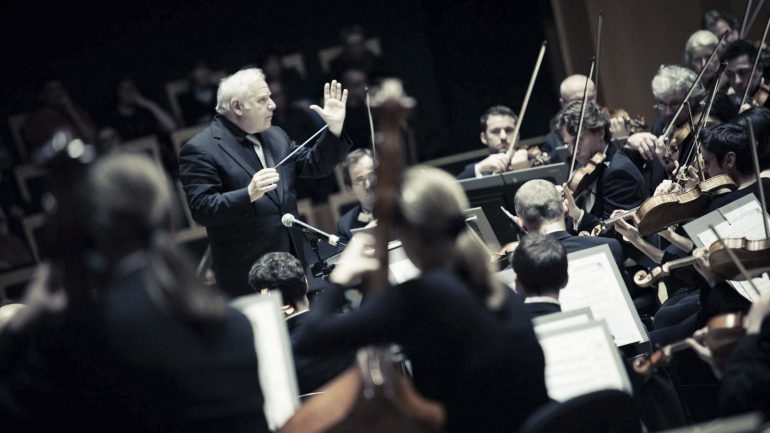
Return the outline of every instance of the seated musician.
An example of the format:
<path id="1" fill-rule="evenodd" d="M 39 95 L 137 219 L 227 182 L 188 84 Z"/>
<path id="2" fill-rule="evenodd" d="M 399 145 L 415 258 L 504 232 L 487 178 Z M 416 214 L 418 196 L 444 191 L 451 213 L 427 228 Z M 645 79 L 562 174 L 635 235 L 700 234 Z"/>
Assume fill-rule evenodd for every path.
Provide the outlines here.
<path id="1" fill-rule="evenodd" d="M 559 92 L 560 96 L 559 101 L 560 107 L 563 107 L 570 102 L 577 100 L 582 100 L 585 89 L 587 77 L 581 74 L 575 74 L 569 76 L 562 81 L 559 88 Z M 551 162 L 561 162 L 555 160 L 555 149 L 564 145 L 558 135 L 552 131 L 545 135 L 542 150 L 552 155 Z M 591 80 L 588 85 L 589 100 L 595 103 L 596 99 L 595 83 Z"/>
<path id="2" fill-rule="evenodd" d="M 532 233 L 523 238 L 514 252 L 511 258 L 512 267 L 516 275 L 516 291 L 524 297 L 525 307 L 531 318 L 549 314 L 561 312 L 561 307 L 559 303 L 559 291 L 568 283 L 567 264 L 567 258 L 565 249 L 556 239 L 536 233 Z"/>
<path id="3" fill-rule="evenodd" d="M 651 83 L 651 87 L 655 102 L 654 108 L 658 111 L 658 116 L 651 126 L 650 132 L 640 132 L 630 136 L 625 147 L 627 154 L 644 175 L 646 190 L 650 195 L 659 183 L 668 178 L 669 172 L 661 163 L 665 148 L 658 140 L 665 130 L 697 77 L 696 73 L 689 69 L 678 65 L 661 65 Z M 691 106 L 694 114 L 700 111 L 702 106 L 699 102 L 705 94 L 703 86 L 698 84 L 693 93 Z M 681 126 L 688 118 L 687 110 L 682 110 L 675 123 L 675 127 Z"/>
<path id="4" fill-rule="evenodd" d="M 343 215 L 337 225 L 337 234 L 341 242 L 346 244 L 352 236 L 351 230 L 365 227 L 374 223 L 372 212 L 374 204 L 374 186 L 375 182 L 374 161 L 370 150 L 361 148 L 350 152 L 343 163 L 342 167 L 344 183 L 356 197 L 359 203 Z"/>
<path id="5" fill-rule="evenodd" d="M 701 81 L 705 88 L 711 88 L 716 80 L 719 67 L 719 59 L 716 55 L 708 65 L 705 64 L 712 52 L 719 42 L 719 38 L 711 32 L 707 30 L 698 30 L 689 37 L 685 45 L 683 64 L 697 74 L 705 67 L 706 71 L 703 76 Z M 725 81 L 720 85 L 720 89 L 728 90 L 729 83 Z"/>
<path id="6" fill-rule="evenodd" d="M 279 290 L 285 306 L 284 312 L 291 342 L 296 340 L 299 330 L 306 318 L 309 310 L 309 303 L 307 295 L 308 285 L 303 267 L 300 261 L 289 253 L 281 252 L 272 252 L 264 255 L 255 262 L 248 275 L 250 287 L 257 292 L 264 290 Z M 317 357 L 294 355 L 294 363 L 301 396 L 315 391 L 340 374 L 352 364 L 355 354 L 351 351 L 325 357 Z"/>
<path id="7" fill-rule="evenodd" d="M 528 157 L 526 151 L 515 152 L 513 158 L 510 162 L 506 153 L 516 140 L 513 136 L 518 116 L 509 108 L 505 106 L 499 105 L 490 108 L 481 116 L 480 121 L 481 130 L 480 135 L 480 140 L 487 148 L 490 155 L 477 163 L 468 164 L 461 173 L 457 175 L 458 179 L 478 178 L 488 174 L 505 172 L 510 170 L 511 165 L 527 161 Z"/>
<path id="8" fill-rule="evenodd" d="M 515 432 L 525 418 L 548 399 L 544 379 L 544 358 L 523 305 L 514 293 L 495 280 L 489 270 L 488 256 L 466 231 L 462 211 L 470 206 L 462 189 L 452 176 L 436 168 L 415 166 L 406 171 L 398 193 L 398 217 L 395 222 L 405 253 L 421 272 L 421 276 L 392 287 L 383 287 L 364 300 L 359 309 L 337 316 L 334 312 L 346 286 L 361 276 L 377 269 L 381 264 L 368 253 L 374 238 L 360 233 L 351 239 L 330 277 L 333 286 L 321 294 L 309 313 L 294 347 L 298 354 L 330 354 L 372 344 L 395 343 L 402 347 L 412 363 L 416 388 L 426 398 L 436 400 L 445 407 L 447 414 L 447 432 Z"/>
<path id="9" fill-rule="evenodd" d="M 616 145 L 609 142 L 609 118 L 597 104 L 590 104 L 586 107 L 581 139 L 575 155 L 575 140 L 581 115 L 581 102 L 574 101 L 563 108 L 556 117 L 555 129 L 561 136 L 580 166 L 585 166 L 595 154 L 605 154 L 604 162 L 595 167 L 596 179 L 578 197 L 574 197 L 569 188 L 563 188 L 568 204 L 568 213 L 572 220 L 572 228 L 575 232 L 590 231 L 603 219 L 608 218 L 612 212 L 618 209 L 631 209 L 640 205 L 646 197 L 643 178 L 638 169 Z"/>
<path id="10" fill-rule="evenodd" d="M 605 244 L 609 246 L 616 262 L 621 269 L 625 259 L 619 240 L 604 237 L 576 236 L 567 232 L 565 220 L 566 206 L 555 185 L 546 180 L 536 179 L 525 182 L 515 194 L 515 221 L 520 228 L 529 234 L 536 233 L 548 236 L 560 242 L 568 254 L 569 253 Z"/>
<path id="11" fill-rule="evenodd" d="M 743 109 L 754 106 L 768 106 L 768 93 L 770 89 L 763 79 L 764 66 L 761 58 L 752 77 L 751 74 L 758 51 L 754 44 L 746 40 L 737 40 L 727 46 L 720 55 L 720 61 L 728 63 L 725 75 L 733 92 L 732 97 L 736 104 L 740 104 L 747 87 L 749 91 L 745 103 L 749 105 L 740 108 Z M 751 75 L 751 82 L 748 81 Z"/>

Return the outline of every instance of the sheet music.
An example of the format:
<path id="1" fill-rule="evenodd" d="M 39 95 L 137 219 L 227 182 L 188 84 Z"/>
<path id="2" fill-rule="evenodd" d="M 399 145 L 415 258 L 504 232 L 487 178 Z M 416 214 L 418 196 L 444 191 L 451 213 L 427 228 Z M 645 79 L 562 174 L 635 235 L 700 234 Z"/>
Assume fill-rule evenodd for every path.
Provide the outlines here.
<path id="1" fill-rule="evenodd" d="M 539 334 L 554 331 L 560 329 L 573 327 L 580 325 L 587 324 L 594 321 L 590 308 L 586 307 L 584 308 L 567 312 L 555 313 L 538 317 L 533 319 L 533 324 L 535 332 Z"/>
<path id="2" fill-rule="evenodd" d="M 404 259 L 394 263 L 389 263 L 389 269 L 396 283 L 399 284 L 411 279 L 417 278 L 420 274 L 420 270 L 408 259 Z"/>
<path id="3" fill-rule="evenodd" d="M 609 248 L 603 245 L 603 248 L 594 247 L 597 253 L 577 258 L 569 258 L 568 269 L 569 280 L 567 286 L 561 290 L 559 298 L 563 311 L 569 311 L 589 306 L 594 316 L 597 320 L 606 319 L 611 334 L 616 345 L 621 346 L 646 340 L 640 330 L 635 317 L 636 312 L 626 299 L 624 295 L 627 291 L 624 284 L 615 270 L 615 264 L 610 258 Z"/>
<path id="4" fill-rule="evenodd" d="M 546 364 L 545 377 L 549 397 L 558 401 L 564 401 L 583 394 L 604 389 L 618 389 L 631 393 L 630 381 L 620 359 L 617 348 L 611 341 L 604 321 L 595 321 L 578 327 L 564 328 L 546 333 L 538 333 L 539 342 L 544 352 Z"/>
<path id="5" fill-rule="evenodd" d="M 763 221 L 763 214 L 760 203 L 755 199 L 731 211 L 721 213 L 725 220 L 713 227 L 722 239 L 733 238 L 745 238 L 749 240 L 767 239 Z M 758 291 L 759 295 L 748 281 L 727 281 L 740 294 L 751 302 L 756 301 L 760 294 L 770 291 L 770 279 L 766 274 L 760 277 L 751 279 Z M 718 239 L 709 229 L 697 235 L 702 245 L 709 246 Z"/>
<path id="6" fill-rule="evenodd" d="M 254 342 L 257 355 L 260 385 L 265 399 L 263 409 L 270 429 L 276 431 L 290 418 L 299 407 L 299 395 L 296 375 L 288 332 L 281 310 L 282 299 L 279 293 L 267 295 L 250 295 L 236 299 L 232 305 L 242 311 L 250 321 L 254 332 Z"/>

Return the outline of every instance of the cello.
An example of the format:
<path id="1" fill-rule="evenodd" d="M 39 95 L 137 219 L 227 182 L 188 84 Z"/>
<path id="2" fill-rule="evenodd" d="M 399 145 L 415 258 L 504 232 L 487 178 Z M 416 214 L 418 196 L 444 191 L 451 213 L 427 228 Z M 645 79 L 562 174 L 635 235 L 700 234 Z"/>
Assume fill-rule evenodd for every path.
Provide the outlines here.
<path id="1" fill-rule="evenodd" d="M 441 431 L 445 422 L 446 416 L 443 406 L 420 396 L 408 379 L 395 369 L 388 347 L 369 347 L 360 350 L 357 357 L 357 364 L 322 388 L 319 393 L 305 402 L 280 430 L 280 433 L 356 432 L 365 430 L 369 432 L 392 432 L 425 433 Z M 403 164 L 399 126 L 414 103 L 413 99 L 404 96 L 400 80 L 385 80 L 380 91 L 375 95 L 373 107 L 380 107 L 383 128 L 382 141 L 379 145 L 379 162 L 376 169 L 378 180 L 375 190 L 376 198 L 374 210 L 378 222 L 375 232 L 375 255 L 379 263 L 379 268 L 366 279 L 365 292 L 367 296 L 388 284 L 388 242 L 391 224 L 397 216 L 398 191 Z"/>

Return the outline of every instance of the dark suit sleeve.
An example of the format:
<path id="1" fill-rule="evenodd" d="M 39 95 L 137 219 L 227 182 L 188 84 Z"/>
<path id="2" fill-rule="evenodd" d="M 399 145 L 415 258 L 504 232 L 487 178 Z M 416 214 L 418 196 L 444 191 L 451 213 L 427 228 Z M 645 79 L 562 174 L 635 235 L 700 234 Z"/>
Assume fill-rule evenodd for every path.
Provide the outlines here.
<path id="1" fill-rule="evenodd" d="M 334 170 L 335 166 L 345 158 L 349 150 L 352 143 L 349 137 L 343 132 L 339 138 L 327 130 L 322 132 L 314 146 L 310 148 L 306 147 L 299 151 L 295 159 L 295 168 L 297 176 L 308 178 L 318 178 L 327 176 Z M 290 144 L 290 153 L 297 147 L 296 143 L 292 142 L 282 129 L 281 132 Z"/>
<path id="2" fill-rule="evenodd" d="M 462 172 L 456 176 L 458 180 L 475 178 L 475 167 L 476 163 L 472 163 L 467 165 L 466 165 Z"/>
<path id="3" fill-rule="evenodd" d="M 755 410 L 762 410 L 766 416 L 770 415 L 770 319 L 765 318 L 760 335 L 748 335 L 742 340 L 729 359 L 725 369 L 721 385 L 719 398 L 720 414 L 727 416 Z"/>
<path id="4" fill-rule="evenodd" d="M 210 156 L 197 145 L 187 142 L 180 151 L 180 174 L 192 215 L 196 222 L 204 226 L 222 225 L 232 223 L 245 218 L 253 217 L 254 213 L 246 187 L 231 191 L 225 191 L 216 165 Z"/>
<path id="5" fill-rule="evenodd" d="M 603 184 L 602 203 L 596 204 L 602 206 L 602 216 L 600 217 L 586 211 L 578 227 L 578 231 L 590 231 L 603 220 L 609 218 L 613 211 L 620 209 L 623 210 L 629 210 L 640 205 L 643 200 L 643 179 L 639 176 L 634 176 L 630 170 L 638 170 L 630 162 L 612 170 L 607 170 L 605 176 L 600 180 Z"/>

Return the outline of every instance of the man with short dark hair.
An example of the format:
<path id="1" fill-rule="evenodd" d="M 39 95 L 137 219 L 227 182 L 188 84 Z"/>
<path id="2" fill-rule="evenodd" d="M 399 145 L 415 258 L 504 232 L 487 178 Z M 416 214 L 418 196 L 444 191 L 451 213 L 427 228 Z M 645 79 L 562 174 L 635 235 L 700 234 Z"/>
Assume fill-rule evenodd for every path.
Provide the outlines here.
<path id="1" fill-rule="evenodd" d="M 524 297 L 525 306 L 531 318 L 549 314 L 561 312 L 559 301 L 559 291 L 568 283 L 568 263 L 565 249 L 556 239 L 536 233 L 531 233 L 524 237 L 514 252 L 511 259 L 516 278 L 515 282 L 517 292 Z"/>
<path id="2" fill-rule="evenodd" d="M 300 329 L 309 307 L 307 295 L 308 286 L 303 267 L 300 261 L 289 253 L 281 252 L 272 252 L 264 255 L 256 261 L 249 272 L 248 279 L 250 287 L 256 291 L 270 290 L 279 290 L 282 296 L 284 305 L 283 310 L 286 316 L 286 324 L 293 344 Z M 353 351 L 332 356 L 320 357 L 294 355 L 294 361 L 298 382 L 300 394 L 307 394 L 316 390 L 337 376 L 350 366 L 354 357 Z"/>
<path id="3" fill-rule="evenodd" d="M 750 42 L 746 40 L 738 40 L 728 45 L 720 55 L 720 61 L 727 62 L 727 66 L 725 75 L 734 93 L 732 95 L 733 100 L 736 104 L 740 104 L 747 87 L 749 90 L 746 102 L 750 106 L 756 106 L 758 105 L 767 106 L 767 96 L 764 101 L 759 100 L 752 102 L 764 85 L 766 90 L 763 75 L 764 66 L 761 58 L 757 65 L 756 71 L 749 82 L 754 63 L 758 54 L 757 48 Z M 740 107 L 742 109 L 749 107 Z"/>
<path id="4" fill-rule="evenodd" d="M 340 219 L 337 225 L 337 234 L 341 242 L 346 244 L 352 236 L 352 230 L 372 225 L 374 221 L 372 214 L 375 199 L 374 188 L 376 177 L 372 152 L 368 149 L 356 149 L 348 155 L 342 165 L 343 179 L 346 186 L 357 198 L 358 204 L 344 214 Z"/>
<path id="5" fill-rule="evenodd" d="M 468 164 L 456 178 L 461 179 L 477 178 L 485 175 L 509 171 L 511 166 L 528 161 L 528 155 L 526 150 L 516 152 L 510 162 L 506 153 L 517 140 L 513 135 L 518 116 L 509 108 L 498 104 L 486 110 L 480 119 L 480 140 L 488 149 L 490 155 L 477 163 Z"/>

